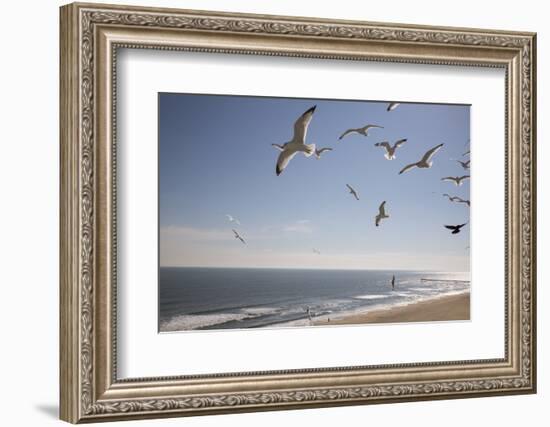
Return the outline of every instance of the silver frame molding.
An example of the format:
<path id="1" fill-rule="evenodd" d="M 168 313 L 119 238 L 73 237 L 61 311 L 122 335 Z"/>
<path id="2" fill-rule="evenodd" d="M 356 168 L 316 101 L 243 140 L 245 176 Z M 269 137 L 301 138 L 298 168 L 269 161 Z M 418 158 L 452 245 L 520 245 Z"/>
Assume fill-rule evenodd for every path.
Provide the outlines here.
<path id="1" fill-rule="evenodd" d="M 76 3 L 61 7 L 60 68 L 61 209 L 60 226 L 60 418 L 71 423 L 300 408 L 529 393 L 536 392 L 536 85 L 536 37 L 534 33 L 330 20 Z M 506 102 L 506 161 L 505 257 L 506 261 L 504 359 L 311 369 L 122 380 L 117 378 L 116 357 L 116 62 L 118 48 L 182 50 L 234 54 L 307 57 L 330 59 L 498 67 L 506 70 L 506 87 L 502 89 Z"/>

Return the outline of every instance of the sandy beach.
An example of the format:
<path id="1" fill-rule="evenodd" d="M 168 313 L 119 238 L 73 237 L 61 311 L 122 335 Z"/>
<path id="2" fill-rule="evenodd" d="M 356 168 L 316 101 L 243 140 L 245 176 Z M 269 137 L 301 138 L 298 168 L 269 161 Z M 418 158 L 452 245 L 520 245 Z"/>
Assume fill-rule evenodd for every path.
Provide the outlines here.
<path id="1" fill-rule="evenodd" d="M 470 292 L 460 294 L 441 297 L 420 302 L 397 307 L 385 309 L 374 309 L 369 312 L 352 315 L 337 319 L 331 319 L 329 323 L 326 318 L 315 321 L 316 325 L 384 323 L 420 322 L 431 321 L 470 320 Z"/>

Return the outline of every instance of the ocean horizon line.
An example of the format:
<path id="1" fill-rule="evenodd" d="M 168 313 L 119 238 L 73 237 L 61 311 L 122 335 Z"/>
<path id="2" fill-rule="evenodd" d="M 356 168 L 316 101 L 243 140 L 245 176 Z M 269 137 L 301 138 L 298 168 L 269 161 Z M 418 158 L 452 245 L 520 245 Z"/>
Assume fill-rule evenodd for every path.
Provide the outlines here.
<path id="1" fill-rule="evenodd" d="M 180 268 L 213 269 L 240 269 L 263 270 L 316 270 L 339 271 L 389 271 L 415 272 L 438 273 L 450 273 L 471 274 L 471 271 L 459 271 L 455 270 L 453 271 L 429 269 L 418 269 L 396 268 L 392 269 L 386 268 L 354 268 L 326 267 L 291 267 L 271 266 L 267 267 L 259 266 L 214 266 L 192 265 L 188 266 L 174 265 L 160 265 L 159 268 Z"/>

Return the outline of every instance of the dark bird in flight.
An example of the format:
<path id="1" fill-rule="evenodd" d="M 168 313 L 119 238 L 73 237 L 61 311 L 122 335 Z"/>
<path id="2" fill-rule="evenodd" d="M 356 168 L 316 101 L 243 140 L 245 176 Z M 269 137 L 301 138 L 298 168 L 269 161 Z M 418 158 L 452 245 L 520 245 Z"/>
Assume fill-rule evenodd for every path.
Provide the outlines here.
<path id="1" fill-rule="evenodd" d="M 454 225 L 444 225 L 445 228 L 452 230 L 451 234 L 458 234 L 461 230 L 461 228 L 465 226 L 468 223 L 462 223 L 464 224 Z"/>

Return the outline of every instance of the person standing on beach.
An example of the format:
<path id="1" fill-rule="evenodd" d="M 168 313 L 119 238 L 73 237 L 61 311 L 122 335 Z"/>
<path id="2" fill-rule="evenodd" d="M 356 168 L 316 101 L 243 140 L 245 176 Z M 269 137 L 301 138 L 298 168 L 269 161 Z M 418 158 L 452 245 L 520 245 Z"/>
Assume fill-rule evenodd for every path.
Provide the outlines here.
<path id="1" fill-rule="evenodd" d="M 394 276 L 393 274 L 391 283 L 392 289 L 392 291 L 395 290 L 395 275 Z"/>

